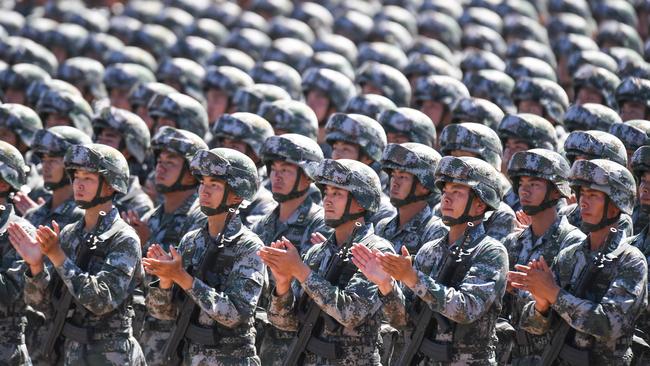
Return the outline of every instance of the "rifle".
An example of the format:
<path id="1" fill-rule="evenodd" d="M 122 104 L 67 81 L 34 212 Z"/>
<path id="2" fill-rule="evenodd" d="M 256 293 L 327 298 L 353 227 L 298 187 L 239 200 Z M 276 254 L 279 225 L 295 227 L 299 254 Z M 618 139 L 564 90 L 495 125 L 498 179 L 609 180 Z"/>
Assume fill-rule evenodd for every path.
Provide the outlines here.
<path id="1" fill-rule="evenodd" d="M 427 334 L 431 334 L 438 324 L 442 329 L 449 329 L 450 325 L 448 319 L 435 312 L 425 303 L 418 297 L 414 304 L 414 309 L 419 309 L 412 319 L 415 327 L 410 337 L 407 337 L 404 347 L 399 359 L 398 365 L 413 365 L 417 363 L 421 354 L 434 360 L 443 362 L 452 360 L 452 350 L 450 344 L 445 345 L 434 342 L 427 338 Z M 436 282 L 447 286 L 452 280 L 462 266 L 464 259 L 472 253 L 463 250 L 470 237 L 470 231 L 474 226 L 472 222 L 468 222 L 463 238 L 461 243 L 450 248 L 450 252 L 446 257 L 436 276 Z"/>
<path id="2" fill-rule="evenodd" d="M 298 309 L 305 309 L 304 315 L 297 335 L 292 342 L 288 354 L 283 363 L 284 366 L 293 366 L 301 364 L 305 350 L 321 355 L 326 358 L 330 359 L 334 359 L 339 356 L 335 344 L 322 341 L 312 336 L 321 328 L 323 322 L 322 309 L 304 292 L 298 302 Z M 348 252 L 357 233 L 362 226 L 359 222 L 355 222 L 355 226 L 351 234 L 338 252 L 333 255 L 329 262 L 324 276 L 327 281 L 334 284 L 339 280 L 344 266 L 348 260 Z"/>
<path id="3" fill-rule="evenodd" d="M 589 366 L 589 352 L 586 350 L 581 350 L 566 344 L 567 339 L 569 334 L 573 328 L 568 323 L 558 316 L 561 321 L 554 334 L 550 342 L 545 348 L 542 354 L 541 366 L 549 366 L 553 364 L 556 359 L 560 358 L 572 365 L 581 366 Z M 626 245 L 620 243 L 618 249 L 608 255 L 604 255 L 604 250 L 606 250 L 617 231 L 615 228 L 610 228 L 610 232 L 607 237 L 601 249 L 587 265 L 582 271 L 578 281 L 573 288 L 573 295 L 580 298 L 584 297 L 587 290 L 592 284 L 596 277 L 607 261 L 611 261 L 615 254 L 621 252 L 625 249 Z"/>
<path id="4" fill-rule="evenodd" d="M 163 362 L 169 365 L 178 365 L 182 360 L 182 356 L 180 353 L 181 344 L 188 334 L 188 328 L 192 328 L 194 333 L 201 333 L 197 327 L 190 327 L 190 322 L 198 311 L 198 307 L 189 296 L 185 296 L 180 309 L 179 317 L 171 330 L 170 335 L 163 349 Z M 235 210 L 231 208 L 228 211 L 223 228 L 216 239 L 214 240 L 213 245 L 209 245 L 201 260 L 196 267 L 196 269 L 192 266 L 188 268 L 188 273 L 193 276 L 199 279 L 204 279 L 208 269 L 214 264 L 214 259 L 219 253 L 223 247 L 223 242 L 224 234 L 235 214 Z M 209 334 L 210 338 L 214 338 L 214 334 L 211 327 L 205 331 Z M 174 290 L 180 293 L 179 287 L 175 285 Z M 204 336 L 202 333 L 199 337 Z M 176 299 L 176 296 L 171 297 Z"/>

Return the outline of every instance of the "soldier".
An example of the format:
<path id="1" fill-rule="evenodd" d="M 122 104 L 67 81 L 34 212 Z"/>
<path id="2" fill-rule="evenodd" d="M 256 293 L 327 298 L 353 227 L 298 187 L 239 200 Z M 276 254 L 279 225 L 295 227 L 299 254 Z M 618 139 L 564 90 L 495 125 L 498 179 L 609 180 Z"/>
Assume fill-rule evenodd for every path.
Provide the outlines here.
<path id="1" fill-rule="evenodd" d="M 203 81 L 206 72 L 202 65 L 192 60 L 184 58 L 168 58 L 160 63 L 156 71 L 157 80 L 167 85 L 171 86 L 179 92 L 190 96 L 205 105 L 205 100 L 203 95 L 202 86 Z"/>
<path id="2" fill-rule="evenodd" d="M 597 130 L 605 132 L 608 132 L 613 125 L 622 123 L 621 119 L 616 111 L 602 104 L 591 103 L 579 104 L 581 105 L 576 104 L 569 107 L 564 115 L 563 120 L 564 126 L 568 132 L 578 131 Z"/>
<path id="3" fill-rule="evenodd" d="M 208 131 L 208 118 L 206 109 L 195 99 L 187 95 L 179 93 L 168 93 L 170 94 L 157 95 L 151 99 L 148 106 L 149 114 L 153 120 L 153 125 L 151 129 L 154 136 L 162 126 L 168 126 L 189 131 L 202 138 L 205 137 Z"/>
<path id="4" fill-rule="evenodd" d="M 169 255 L 159 244 L 151 246 L 144 261 L 145 267 L 149 273 L 157 276 L 159 280 L 150 285 L 147 297 L 147 308 L 154 317 L 171 322 L 184 315 L 180 311 L 196 312 L 197 316 L 191 318 L 184 340 L 183 364 L 205 365 L 222 364 L 261 364 L 255 348 L 254 314 L 265 276 L 265 267 L 256 252 L 263 246 L 259 238 L 244 226 L 236 213 L 232 213 L 244 199 L 252 200 L 257 188 L 257 170 L 255 165 L 246 155 L 231 149 L 218 148 L 197 152 L 191 163 L 191 171 L 201 182 L 199 190 L 201 209 L 208 217 L 207 224 L 186 234 L 176 249 L 170 246 Z M 210 329 L 209 337 L 197 335 L 196 330 Z M 189 310 L 180 299 L 181 292 L 191 306 Z M 215 253 L 213 246 L 221 246 Z M 195 268 L 191 275 L 189 268 Z"/>
<path id="5" fill-rule="evenodd" d="M 131 106 L 128 100 L 129 93 L 141 84 L 156 81 L 154 74 L 148 69 L 141 65 L 133 63 L 117 63 L 111 65 L 106 68 L 103 78 L 103 82 L 106 88 L 111 105 L 118 108 L 129 109 Z"/>
<path id="6" fill-rule="evenodd" d="M 258 167 L 258 175 L 263 180 L 267 173 L 263 170 L 264 165 L 261 156 L 261 148 L 268 137 L 273 136 L 273 129 L 268 121 L 257 115 L 245 112 L 222 115 L 212 127 L 213 140 L 210 145 L 234 149 L 247 155 Z M 262 184 L 257 190 L 252 201 L 246 199 L 239 207 L 241 221 L 248 227 L 252 227 L 266 215 L 274 209 L 275 205 L 271 192 Z"/>
<path id="7" fill-rule="evenodd" d="M 176 92 L 175 89 L 168 85 L 156 82 L 141 83 L 129 94 L 128 99 L 130 106 L 130 110 L 140 116 L 146 124 L 151 135 L 155 134 L 154 127 L 154 123 L 153 119 L 149 114 L 149 102 L 155 97 L 160 95 L 164 96 Z"/>
<path id="8" fill-rule="evenodd" d="M 144 355 L 132 334 L 131 321 L 133 314 L 131 300 L 136 284 L 142 276 L 140 243 L 136 233 L 120 217 L 112 202 L 115 193 L 126 193 L 129 175 L 127 161 L 116 149 L 100 144 L 88 144 L 71 146 L 64 158 L 64 165 L 72 177 L 75 202 L 86 211 L 82 219 L 61 229 L 55 221 L 52 228 L 40 227 L 34 240 L 18 229 L 13 245 L 29 267 L 26 273 L 25 302 L 44 313 L 48 322 L 52 324 L 55 314 L 68 314 L 63 331 L 58 336 L 63 338 L 54 349 L 65 365 L 79 364 L 144 365 Z M 66 309 L 60 307 L 67 296 L 71 296 L 72 302 L 80 305 Z M 49 359 L 54 360 L 57 355 L 47 354 Z M 60 280 L 60 287 L 55 284 Z"/>
<path id="9" fill-rule="evenodd" d="M 423 144 L 433 148 L 436 146 L 436 131 L 433 127 L 433 123 L 427 115 L 415 109 L 404 107 L 385 111 L 380 114 L 377 120 L 382 126 L 386 132 L 388 143 L 398 143 L 413 142 Z"/>
<path id="10" fill-rule="evenodd" d="M 377 121 L 369 117 L 357 114 L 351 114 L 335 113 L 329 120 L 326 126 L 326 140 L 332 149 L 332 160 L 349 159 L 359 161 L 371 167 L 380 177 L 382 188 L 386 186 L 388 178 L 385 174 L 381 173 L 380 160 L 387 141 L 385 132 Z M 369 221 L 376 225 L 382 219 L 391 216 L 395 213 L 395 209 L 390 203 L 389 197 L 382 192 L 379 209 L 374 212 Z"/>
<path id="11" fill-rule="evenodd" d="M 563 116 L 569 105 L 569 99 L 562 87 L 556 83 L 550 80 L 539 78 L 521 78 L 516 83 L 512 92 L 512 97 L 517 106 L 518 113 L 531 113 L 545 118 L 555 126 L 561 125 Z"/>
<path id="12" fill-rule="evenodd" d="M 33 64 L 23 63 L 25 64 L 15 64 L 5 69 L 0 72 L 0 89 L 2 93 L 2 100 L 6 103 L 26 104 L 26 98 L 25 94 L 28 87 L 31 83 L 40 81 L 50 79 L 50 75 L 43 69 Z"/>
<path id="13" fill-rule="evenodd" d="M 96 142 L 110 146 L 120 151 L 125 157 L 129 165 L 130 175 L 126 194 L 118 194 L 115 198 L 114 203 L 121 215 L 133 212 L 137 217 L 141 217 L 153 209 L 153 203 L 140 184 L 140 177 L 146 178 L 147 170 L 144 165 L 150 146 L 150 137 L 148 128 L 142 119 L 135 114 L 123 109 L 112 107 L 106 107 L 93 118 L 94 136 Z"/>
<path id="14" fill-rule="evenodd" d="M 585 239 L 564 249 L 556 256 L 552 270 L 543 256 L 524 265 L 516 265 L 517 272 L 509 272 L 508 276 L 513 288 L 529 292 L 532 298 L 522 309 L 520 325 L 527 332 L 538 335 L 548 335 L 552 340 L 544 351 L 542 363 L 547 364 L 563 364 L 570 361 L 565 358 L 570 353 L 592 364 L 627 365 L 632 361 L 631 343 L 637 318 L 647 306 L 647 262 L 642 253 L 628 242 L 624 231 L 615 229 L 621 213 L 631 214 L 635 199 L 635 189 L 634 176 L 623 166 L 607 159 L 577 160 L 570 171 L 570 184 L 579 197 L 584 231 L 588 234 Z"/>
<path id="15" fill-rule="evenodd" d="M 302 102 L 291 100 L 281 100 L 273 102 L 263 102 L 257 113 L 270 123 L 274 130 L 275 135 L 280 135 L 290 133 L 300 134 L 316 141 L 318 133 L 318 121 L 316 115 L 308 105 Z"/>
<path id="16" fill-rule="evenodd" d="M 497 129 L 499 124 L 504 116 L 504 112 L 495 104 L 486 99 L 470 97 L 463 97 L 458 100 L 455 107 L 452 112 L 452 123 L 471 122 L 483 124 L 495 130 Z"/>
<path id="17" fill-rule="evenodd" d="M 162 197 L 162 203 L 152 211 L 143 216 L 138 216 L 132 212 L 128 214 L 128 221 L 137 231 L 143 246 L 143 252 L 147 251 L 155 243 L 167 251 L 170 246 L 178 245 L 181 239 L 196 223 L 198 212 L 198 196 L 197 187 L 199 182 L 191 173 L 189 164 L 198 151 L 208 149 L 207 144 L 198 136 L 188 131 L 165 126 L 153 137 L 152 144 L 156 162 L 155 179 L 156 189 Z M 151 316 L 144 317 L 144 308 L 136 308 L 136 320 L 144 321 L 144 329 L 141 338 L 141 343 L 148 365 L 159 365 L 164 363 L 161 351 L 172 327 L 172 322 L 157 319 Z M 145 286 L 150 281 L 146 277 Z"/>
<path id="18" fill-rule="evenodd" d="M 502 159 L 501 172 L 508 173 L 508 165 L 513 155 L 520 151 L 524 151 L 535 148 L 546 149 L 552 151 L 557 151 L 558 143 L 553 125 L 546 119 L 537 115 L 526 113 L 507 115 L 500 123 L 497 129 L 497 132 L 504 146 Z"/>
<path id="19" fill-rule="evenodd" d="M 378 119 L 381 113 L 385 111 L 398 109 L 394 102 L 384 96 L 377 94 L 360 94 L 350 99 L 342 112 L 347 113 L 353 113 L 365 115 L 374 119 Z"/>
<path id="20" fill-rule="evenodd" d="M 622 81 L 616 89 L 616 98 L 619 109 L 619 113 L 623 121 L 635 119 L 650 119 L 650 108 L 649 104 L 650 96 L 650 80 L 648 80 L 632 77 L 628 77 Z"/>
<path id="21" fill-rule="evenodd" d="M 557 215 L 557 203 L 562 198 L 568 198 L 572 195 L 568 180 L 570 167 L 566 159 L 556 152 L 543 149 L 532 149 L 515 153 L 508 167 L 508 173 L 522 205 L 524 213 L 530 217 L 530 225 L 521 232 L 510 234 L 503 242 L 509 253 L 509 270 L 515 270 L 515 264 L 525 264 L 543 257 L 551 263 L 560 250 L 582 241 L 586 237 L 580 230 L 569 223 L 566 217 Z M 548 341 L 547 337 L 534 335 L 519 328 L 516 334 L 514 347 L 512 351 L 512 365 L 527 365 L 539 363 L 541 354 Z M 529 294 L 512 288 L 509 282 L 507 289 L 502 315 L 510 320 L 510 324 L 518 328 L 522 308 L 529 301 Z M 499 356 L 500 361 L 507 360 L 508 346 L 501 348 L 503 353 Z"/>
<path id="22" fill-rule="evenodd" d="M 57 73 L 57 77 L 72 84 L 78 88 L 84 98 L 91 106 L 103 100 L 107 97 L 105 88 L 103 82 L 103 78 L 105 71 L 104 66 L 98 61 L 85 57 L 75 57 L 67 60 L 59 66 Z"/>
<path id="23" fill-rule="evenodd" d="M 269 319 L 273 326 L 284 331 L 295 332 L 301 327 L 311 327 L 299 320 L 301 311 L 297 300 L 303 297 L 322 310 L 325 326 L 315 329 L 308 335 L 337 350 L 336 355 L 323 355 L 318 350 L 310 349 L 303 352 L 301 365 L 337 365 L 344 362 L 353 365 L 380 365 L 378 342 L 381 312 L 377 311 L 381 304 L 377 288 L 347 259 L 342 265 L 342 275 L 332 283 L 324 277 L 328 261 L 341 249 L 347 254 L 352 242 L 357 242 L 373 250 L 392 253 L 391 244 L 375 234 L 373 228 L 365 219 L 380 208 L 381 186 L 377 174 L 368 166 L 360 162 L 346 159 L 336 160 L 325 159 L 315 172 L 315 180 L 324 192 L 325 223 L 334 229 L 334 233 L 324 242 L 313 246 L 304 256 L 304 262 L 300 257 L 296 248 L 289 240 L 279 240 L 260 250 L 259 255 L 272 272 L 276 285 L 272 291 L 271 304 L 268 310 Z"/>
<path id="24" fill-rule="evenodd" d="M 75 94 L 70 92 L 53 89 L 51 89 L 44 92 L 39 98 L 35 109 L 38 113 L 42 121 L 45 128 L 56 126 L 70 126 L 75 127 L 91 136 L 92 132 L 91 121 L 93 112 L 91 107 L 83 98 L 80 94 Z"/>
<path id="25" fill-rule="evenodd" d="M 438 137 L 445 126 L 451 123 L 452 119 L 452 112 L 461 98 L 469 98 L 470 94 L 466 86 L 461 82 L 453 77 L 440 75 L 434 75 L 423 78 L 419 78 L 416 82 L 414 90 L 414 108 L 418 109 L 428 116 L 433 122 L 436 127 Z"/>
<path id="26" fill-rule="evenodd" d="M 574 100 L 576 104 L 594 103 L 603 104 L 613 109 L 617 109 L 617 104 L 615 95 L 616 87 L 620 84 L 620 80 L 618 76 L 604 68 L 586 64 L 578 69 L 573 76 L 573 88 Z"/>
<path id="27" fill-rule="evenodd" d="M 230 66 L 211 66 L 207 68 L 203 81 L 203 92 L 205 96 L 207 104 L 208 119 L 210 124 L 215 123 L 222 114 L 235 112 L 233 110 L 232 99 L 236 91 L 240 88 L 253 85 L 254 81 L 247 73 L 237 68 Z"/>
<path id="28" fill-rule="evenodd" d="M 427 343 L 440 347 L 446 351 L 423 354 L 407 354 L 408 347 L 394 353 L 393 364 L 401 365 L 407 356 L 412 356 L 416 364 L 446 364 L 459 365 L 476 364 L 495 365 L 495 323 L 502 306 L 502 300 L 506 287 L 505 273 L 508 265 L 508 257 L 503 245 L 487 234 L 482 223 L 485 212 L 496 209 L 500 203 L 498 172 L 489 164 L 475 157 L 442 157 L 435 172 L 436 185 L 442 192 L 442 221 L 451 228 L 446 235 L 425 244 L 418 252 L 412 265 L 408 248 L 402 247 L 401 254 L 378 254 L 355 244 L 353 251 L 353 260 L 365 275 L 379 287 L 383 312 L 394 327 L 405 330 L 405 341 L 410 342 L 414 331 L 422 331 Z M 454 261 L 452 276 L 446 273 L 443 279 L 435 275 L 442 270 L 449 272 L 450 249 L 458 246 L 463 251 L 473 253 L 459 262 Z M 424 308 L 430 309 L 436 320 L 419 318 L 422 323 L 414 323 L 416 319 L 410 315 L 410 310 L 419 311 Z M 401 289 L 396 280 L 402 283 Z"/>
<path id="29" fill-rule="evenodd" d="M 406 107 L 410 105 L 412 92 L 410 84 L 407 78 L 395 67 L 373 61 L 368 61 L 361 65 L 358 70 L 356 79 L 356 83 L 360 85 L 362 89 L 362 95 L 367 93 L 383 95 L 391 100 L 399 107 Z"/>

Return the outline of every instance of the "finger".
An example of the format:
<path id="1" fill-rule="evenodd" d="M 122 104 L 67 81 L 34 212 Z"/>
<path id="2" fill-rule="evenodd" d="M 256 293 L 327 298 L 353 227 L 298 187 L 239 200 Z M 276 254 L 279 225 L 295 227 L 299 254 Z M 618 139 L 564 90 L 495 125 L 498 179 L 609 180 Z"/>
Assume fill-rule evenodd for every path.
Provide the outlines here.
<path id="1" fill-rule="evenodd" d="M 515 282 L 511 282 L 511 286 L 514 288 L 527 291 L 528 290 L 528 286 L 527 285 Z"/>
<path id="2" fill-rule="evenodd" d="M 540 259 L 540 265 L 542 270 L 546 272 L 550 272 L 550 268 L 545 260 L 543 256 L 541 256 Z"/>
<path id="3" fill-rule="evenodd" d="M 356 257 L 352 257 L 352 262 L 363 272 L 365 272 L 366 268 L 366 263 L 361 260 L 357 259 Z"/>
<path id="4" fill-rule="evenodd" d="M 401 254 L 406 257 L 409 257 L 410 255 L 410 254 L 407 247 L 404 244 L 401 249 Z"/>
<path id="5" fill-rule="evenodd" d="M 37 199 L 37 203 L 39 206 L 45 204 L 46 200 L 42 197 L 40 197 Z"/>
<path id="6" fill-rule="evenodd" d="M 514 268 L 522 272 L 529 272 L 531 269 L 531 267 L 519 264 L 516 264 Z"/>
<path id="7" fill-rule="evenodd" d="M 60 233 L 60 228 L 58 223 L 54 220 L 52 220 L 52 228 L 54 229 L 53 233 L 55 233 L 57 237 Z"/>

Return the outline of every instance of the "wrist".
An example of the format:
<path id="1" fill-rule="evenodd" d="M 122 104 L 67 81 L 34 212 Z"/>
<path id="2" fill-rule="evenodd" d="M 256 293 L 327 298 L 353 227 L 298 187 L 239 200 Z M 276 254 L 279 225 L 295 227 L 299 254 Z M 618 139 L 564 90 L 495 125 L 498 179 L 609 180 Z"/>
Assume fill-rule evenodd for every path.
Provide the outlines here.
<path id="1" fill-rule="evenodd" d="M 171 288 L 173 286 L 174 282 L 171 280 L 167 279 L 159 278 L 159 288 L 166 290 Z"/>
<path id="2" fill-rule="evenodd" d="M 417 273 L 414 269 L 411 269 L 410 271 L 405 277 L 403 281 L 409 288 L 413 289 L 417 284 L 419 280 Z"/>
<path id="3" fill-rule="evenodd" d="M 174 278 L 174 282 L 177 284 L 187 292 L 188 291 L 192 288 L 194 279 L 192 276 L 183 269 L 182 269 L 180 273 Z"/>
<path id="4" fill-rule="evenodd" d="M 394 283 L 392 278 L 390 278 L 386 281 L 384 281 L 378 285 L 379 289 L 380 292 L 382 296 L 386 296 L 390 294 L 393 290 L 394 286 Z"/>
<path id="5" fill-rule="evenodd" d="M 550 303 L 549 305 L 548 302 L 544 301 L 535 301 L 535 310 L 539 313 L 543 315 L 545 315 L 547 314 L 550 307 Z"/>
<path id="6" fill-rule="evenodd" d="M 311 273 L 311 269 L 306 265 L 304 263 L 300 263 L 299 267 L 298 268 L 294 274 L 294 276 L 300 283 L 304 283 L 307 279 Z"/>
<path id="7" fill-rule="evenodd" d="M 276 280 L 275 295 L 278 296 L 282 296 L 286 294 L 290 289 L 290 281 L 286 281 L 278 282 Z"/>
<path id="8" fill-rule="evenodd" d="M 47 256 L 55 267 L 58 267 L 62 265 L 66 258 L 66 256 L 62 249 L 58 247 L 46 253 Z"/>
<path id="9" fill-rule="evenodd" d="M 41 263 L 33 264 L 29 264 L 30 271 L 32 276 L 35 276 L 39 274 L 43 271 L 44 267 L 43 262 L 39 262 Z"/>

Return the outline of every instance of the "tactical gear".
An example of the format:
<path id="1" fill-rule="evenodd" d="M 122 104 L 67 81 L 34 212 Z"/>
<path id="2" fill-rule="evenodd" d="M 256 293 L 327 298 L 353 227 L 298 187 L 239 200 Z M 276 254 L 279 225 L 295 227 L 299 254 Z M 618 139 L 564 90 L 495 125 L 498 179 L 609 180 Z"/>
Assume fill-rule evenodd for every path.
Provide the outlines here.
<path id="1" fill-rule="evenodd" d="M 615 111 L 601 104 L 589 103 L 579 105 L 572 105 L 565 113 L 563 122 L 565 127 L 569 132 L 576 131 L 596 130 L 608 132 L 612 125 L 622 123 L 621 119 Z"/>
<path id="2" fill-rule="evenodd" d="M 415 109 L 408 108 L 404 107 L 382 112 L 379 116 L 378 121 L 387 133 L 396 133 L 406 136 L 410 142 L 415 142 L 426 145 L 431 147 L 435 146 L 436 140 L 436 131 L 435 126 L 429 117 L 425 114 Z"/>
<path id="3" fill-rule="evenodd" d="M 6 103 L 4 104 L 0 104 L 0 127 L 5 128 L 13 132 L 26 146 L 31 147 L 33 142 L 34 136 L 37 131 L 43 128 L 41 120 L 37 113 L 30 108 L 20 104 Z"/>
<path id="4" fill-rule="evenodd" d="M 408 80 L 399 70 L 387 65 L 370 61 L 365 63 L 360 67 L 357 75 L 356 82 L 362 86 L 368 83 L 381 90 L 383 95 L 390 99 L 398 106 L 409 106 L 411 99 L 411 87 Z"/>
<path id="5" fill-rule="evenodd" d="M 128 99 L 132 109 L 134 111 L 139 107 L 147 107 L 152 99 L 157 96 L 163 96 L 177 92 L 174 88 L 166 84 L 161 83 L 157 82 L 148 82 L 139 84 L 129 95 Z"/>
<path id="6" fill-rule="evenodd" d="M 375 94 L 360 94 L 350 99 L 344 109 L 344 113 L 355 113 L 364 115 L 374 119 L 378 119 L 381 113 L 385 111 L 398 109 L 393 101 L 381 95 Z"/>
<path id="7" fill-rule="evenodd" d="M 432 195 L 437 195 L 437 188 L 435 184 L 435 178 L 434 171 L 441 159 L 440 154 L 431 147 L 423 144 L 409 142 L 401 144 L 388 144 L 383 153 L 381 161 L 382 168 L 390 176 L 393 170 L 399 170 L 413 175 L 421 185 L 429 190 L 429 193 L 421 196 L 415 195 L 416 184 L 413 182 L 406 198 L 402 199 L 391 198 L 391 203 L 397 208 L 413 202 L 429 199 Z"/>
<path id="8" fill-rule="evenodd" d="M 619 138 L 625 146 L 628 152 L 635 151 L 641 147 L 646 145 L 650 145 L 650 121 L 644 120 L 630 120 L 623 123 L 618 123 L 612 124 L 608 132 Z"/>
<path id="9" fill-rule="evenodd" d="M 465 74 L 463 81 L 472 96 L 487 99 L 498 105 L 505 113 L 516 113 L 516 108 L 510 95 L 514 95 L 513 91 L 515 87 L 515 81 L 509 76 L 503 72 L 495 70 L 480 70 L 478 71 Z"/>
<path id="10" fill-rule="evenodd" d="M 627 166 L 627 154 L 624 144 L 616 137 L 606 132 L 593 130 L 587 131 L 573 131 L 567 137 L 564 144 L 564 150 L 567 157 L 572 164 L 576 157 L 584 157 L 588 159 L 609 159 L 623 166 Z"/>
<path id="11" fill-rule="evenodd" d="M 154 74 L 147 68 L 141 65 L 130 63 L 118 63 L 107 67 L 104 74 L 103 81 L 109 93 L 113 89 L 126 90 L 127 93 L 130 92 L 139 85 L 144 83 L 156 81 Z"/>
<path id="12" fill-rule="evenodd" d="M 500 171 L 501 163 L 501 159 L 503 152 L 501 141 L 495 131 L 484 125 L 473 123 L 460 123 L 446 126 L 443 130 L 439 138 L 440 150 L 443 155 L 448 155 L 454 150 L 459 150 L 477 154 L 483 160 L 487 162 L 491 165 L 498 171 Z"/>
<path id="13" fill-rule="evenodd" d="M 262 147 L 267 138 L 274 135 L 273 129 L 271 125 L 267 120 L 260 116 L 252 113 L 241 112 L 230 114 L 223 114 L 212 126 L 211 132 L 215 140 L 225 139 L 229 139 L 246 143 L 254 154 L 260 157 Z"/>
<path id="14" fill-rule="evenodd" d="M 91 125 L 92 109 L 88 103 L 79 95 L 66 92 L 61 92 L 57 90 L 48 90 L 39 98 L 36 109 L 43 121 L 47 121 L 47 114 L 52 113 L 56 113 L 68 117 L 72 122 L 75 127 L 91 135 L 92 131 Z"/>
<path id="15" fill-rule="evenodd" d="M 149 115 L 155 119 L 161 117 L 174 121 L 177 128 L 186 130 L 196 134 L 201 137 L 205 136 L 208 130 L 208 118 L 206 109 L 195 99 L 187 95 L 179 93 L 171 93 L 166 95 L 158 95 L 153 97 L 148 106 Z"/>
<path id="16" fill-rule="evenodd" d="M 337 34 L 339 34 L 349 39 L 356 44 L 364 41 L 368 37 L 373 25 L 373 19 L 367 15 L 355 10 L 349 10 L 335 18 L 333 28 Z"/>
<path id="17" fill-rule="evenodd" d="M 189 169 L 190 163 L 198 151 L 208 149 L 207 145 L 202 138 L 191 132 L 183 129 L 179 129 L 168 126 L 162 126 L 151 140 L 151 147 L 157 159 L 161 151 L 167 151 L 181 156 L 184 160 L 183 167 L 175 182 L 170 186 L 156 185 L 157 191 L 164 193 L 187 190 L 195 187 L 197 183 L 186 185 L 182 184 L 181 181 L 185 173 Z"/>
<path id="18" fill-rule="evenodd" d="M 56 126 L 48 129 L 43 129 L 36 132 L 31 148 L 35 155 L 41 158 L 45 155 L 63 157 L 69 148 L 74 145 L 91 144 L 92 140 L 88 135 L 73 127 L 65 126 Z M 64 173 L 58 182 L 45 182 L 44 187 L 52 191 L 65 186 L 71 183 L 70 177 Z"/>
<path id="19" fill-rule="evenodd" d="M 275 61 L 267 61 L 257 65 L 250 71 L 250 75 L 256 83 L 261 83 L 275 85 L 284 89 L 293 99 L 297 100 L 301 98 L 302 93 L 301 84 L 302 80 L 300 74 L 293 68 L 285 64 Z"/>
<path id="20" fill-rule="evenodd" d="M 353 97 L 356 92 L 353 82 L 344 75 L 339 72 L 330 69 L 322 68 L 311 68 L 305 71 L 302 82 L 302 88 L 305 93 L 313 89 L 318 90 L 327 95 L 333 105 L 337 111 L 343 111 L 349 100 Z"/>
<path id="21" fill-rule="evenodd" d="M 329 119 L 325 127 L 326 131 L 326 140 L 328 144 L 332 145 L 337 141 L 342 141 L 359 146 L 360 153 L 364 154 L 374 162 L 379 162 L 387 142 L 386 134 L 381 125 L 375 120 L 369 117 L 358 114 L 353 114 L 335 113 Z"/>
<path id="22" fill-rule="evenodd" d="M 288 92 L 278 86 L 270 84 L 254 84 L 252 85 L 243 87 L 237 90 L 232 98 L 232 102 L 236 111 L 240 112 L 257 113 L 260 107 L 263 102 L 273 102 L 279 100 L 290 100 L 292 99 Z"/>
<path id="23" fill-rule="evenodd" d="M 469 122 L 479 123 L 487 126 L 494 130 L 496 130 L 504 115 L 503 111 L 495 104 L 486 99 L 470 97 L 463 97 L 458 100 L 452 112 L 452 123 Z"/>
<path id="24" fill-rule="evenodd" d="M 27 173 L 29 172 L 29 168 L 25 162 L 21 153 L 13 146 L 3 141 L 0 141 L 0 177 L 10 186 L 12 191 L 17 191 L 27 182 Z M 11 192 L 2 192 L 1 194 L 6 197 Z"/>
<path id="25" fill-rule="evenodd" d="M 77 88 L 65 81 L 57 79 L 47 79 L 31 83 L 24 93 L 28 104 L 35 110 L 39 100 L 47 91 L 52 90 L 74 94 L 75 94 L 81 97 L 81 94 Z"/>
<path id="26" fill-rule="evenodd" d="M 355 72 L 351 63 L 342 55 L 327 51 L 315 52 L 310 58 L 304 60 L 298 67 L 299 70 L 307 70 L 311 68 L 319 68 L 330 69 L 341 73 L 351 80 L 355 79 Z"/>
<path id="27" fill-rule="evenodd" d="M 290 100 L 281 100 L 279 101 L 262 103 L 257 114 L 267 120 L 273 127 L 276 131 L 280 130 L 286 133 L 296 133 L 307 137 L 313 140 L 317 140 L 318 126 L 318 121 L 317 117 L 311 108 L 305 104 L 301 102 Z"/>
<path id="28" fill-rule="evenodd" d="M 421 105 L 422 101 L 430 100 L 441 103 L 450 111 L 454 108 L 456 104 L 461 98 L 470 97 L 470 93 L 465 85 L 457 79 L 448 76 L 438 75 L 430 76 L 418 78 L 416 82 L 414 95 L 415 105 Z"/>
<path id="29" fill-rule="evenodd" d="M 580 89 L 584 87 L 588 87 L 600 93 L 603 99 L 603 103 L 609 107 L 614 109 L 617 107 L 615 93 L 617 87 L 621 82 L 617 75 L 603 68 L 591 65 L 585 65 L 580 67 L 573 76 L 574 95 L 578 95 Z"/>
<path id="30" fill-rule="evenodd" d="M 645 104 L 648 109 L 650 106 L 650 80 L 631 77 L 623 80 L 616 89 L 616 98 L 619 106 L 628 101 L 636 101 Z"/>
<path id="31" fill-rule="evenodd" d="M 558 146 L 555 129 L 551 123 L 542 117 L 533 114 L 521 113 L 522 114 L 507 115 L 501 122 L 497 130 L 500 137 L 504 143 L 510 138 L 525 141 L 532 150 L 534 148 L 545 149 L 552 151 L 556 151 Z"/>
<path id="32" fill-rule="evenodd" d="M 550 80 L 539 78 L 521 78 L 516 83 L 512 92 L 512 97 L 515 103 L 527 100 L 536 101 L 540 103 L 544 109 L 546 114 L 552 122 L 558 124 L 562 123 L 562 118 L 569 104 L 568 96 L 561 86 Z"/>
<path id="33" fill-rule="evenodd" d="M 213 51 L 217 49 L 215 46 L 224 44 L 228 36 L 228 29 L 221 23 L 215 19 L 205 18 L 195 19 L 195 22 L 187 28 L 186 33 L 188 37 L 191 36 L 199 37 L 204 40 L 209 41 L 212 45 Z M 200 47 L 207 50 L 210 46 L 206 44 Z"/>
<path id="34" fill-rule="evenodd" d="M 103 84 L 103 79 L 105 71 L 104 66 L 98 61 L 85 57 L 76 57 L 68 59 L 58 67 L 57 77 L 70 83 L 76 86 L 82 91 L 87 90 L 96 100 L 106 96 L 106 91 Z"/>
<path id="35" fill-rule="evenodd" d="M 107 107 L 102 110 L 94 117 L 93 122 L 94 133 L 96 139 L 104 128 L 109 128 L 114 129 L 122 135 L 120 145 L 120 149 L 126 148 L 130 155 L 134 157 L 137 162 L 141 164 L 144 163 L 151 143 L 150 133 L 146 124 L 138 115 L 126 110 L 113 107 Z"/>

